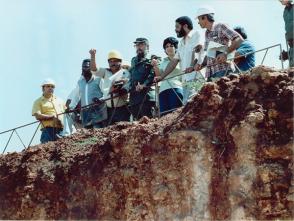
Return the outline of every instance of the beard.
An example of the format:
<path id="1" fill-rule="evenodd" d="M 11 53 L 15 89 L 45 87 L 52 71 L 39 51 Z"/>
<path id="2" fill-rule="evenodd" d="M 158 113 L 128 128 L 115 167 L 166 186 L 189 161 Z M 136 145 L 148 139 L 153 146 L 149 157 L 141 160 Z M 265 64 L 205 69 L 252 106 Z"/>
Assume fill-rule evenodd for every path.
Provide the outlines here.
<path id="1" fill-rule="evenodd" d="M 89 69 L 85 70 L 84 71 L 83 69 L 82 74 L 85 78 L 90 78 L 92 75 L 91 70 Z"/>
<path id="2" fill-rule="evenodd" d="M 147 54 L 147 52 L 148 51 L 139 49 L 136 51 L 138 58 L 144 58 Z"/>
<path id="3" fill-rule="evenodd" d="M 178 38 L 181 38 L 185 36 L 186 34 L 186 33 L 182 27 L 181 27 L 180 31 L 176 32 Z"/>

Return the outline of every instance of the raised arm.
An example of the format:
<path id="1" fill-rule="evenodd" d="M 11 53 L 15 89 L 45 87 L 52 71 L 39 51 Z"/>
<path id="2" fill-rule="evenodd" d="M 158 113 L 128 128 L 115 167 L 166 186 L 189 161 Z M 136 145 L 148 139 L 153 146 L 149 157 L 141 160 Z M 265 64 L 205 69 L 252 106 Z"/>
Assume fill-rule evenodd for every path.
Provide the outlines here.
<path id="1" fill-rule="evenodd" d="M 91 59 L 90 64 L 91 71 L 95 72 L 97 71 L 96 58 L 96 49 L 90 49 L 89 51 Z"/>

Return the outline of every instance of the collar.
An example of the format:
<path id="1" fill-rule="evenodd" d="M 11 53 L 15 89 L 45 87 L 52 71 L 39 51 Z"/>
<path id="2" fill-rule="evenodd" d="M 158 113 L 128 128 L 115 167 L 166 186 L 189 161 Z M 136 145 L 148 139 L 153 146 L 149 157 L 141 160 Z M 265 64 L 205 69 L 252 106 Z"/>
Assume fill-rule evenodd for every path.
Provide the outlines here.
<path id="1" fill-rule="evenodd" d="M 217 23 L 213 22 L 211 30 L 208 30 L 207 28 L 206 32 L 210 32 L 215 31 L 215 26 L 216 28 Z"/>
<path id="2" fill-rule="evenodd" d="M 51 101 L 56 99 L 56 96 L 54 94 L 49 98 L 44 97 L 44 95 L 42 95 L 41 99 L 43 100 L 41 101 L 46 101 L 47 100 Z"/>
<path id="3" fill-rule="evenodd" d="M 82 80 L 83 80 L 87 83 L 88 83 L 95 79 L 95 75 L 93 73 L 92 76 L 88 82 L 86 80 L 84 76 L 82 74 Z"/>
<path id="4" fill-rule="evenodd" d="M 143 62 L 147 60 L 150 60 L 151 58 L 151 56 L 149 52 L 146 56 L 139 61 L 139 59 L 137 55 L 135 58 L 135 63 L 138 63 Z"/>
<path id="5" fill-rule="evenodd" d="M 187 37 L 190 38 L 192 38 L 193 34 L 194 36 L 195 31 L 193 30 L 192 30 L 188 33 Z"/>
<path id="6" fill-rule="evenodd" d="M 186 37 L 183 37 L 180 42 L 180 44 L 185 45 L 185 42 L 189 41 L 193 36 L 195 34 L 195 30 L 191 30 Z"/>

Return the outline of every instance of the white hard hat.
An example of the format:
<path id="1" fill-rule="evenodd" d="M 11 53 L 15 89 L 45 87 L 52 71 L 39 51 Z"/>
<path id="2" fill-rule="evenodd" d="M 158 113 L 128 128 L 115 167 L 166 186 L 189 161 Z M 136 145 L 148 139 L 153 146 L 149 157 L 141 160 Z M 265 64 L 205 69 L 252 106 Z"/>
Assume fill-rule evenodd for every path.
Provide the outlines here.
<path id="1" fill-rule="evenodd" d="M 209 6 L 206 6 L 198 8 L 196 15 L 196 19 L 197 18 L 202 15 L 211 14 L 215 14 L 215 10 L 211 7 Z"/>
<path id="2" fill-rule="evenodd" d="M 48 78 L 44 80 L 41 86 L 43 87 L 45 85 L 51 85 L 55 86 L 55 83 L 52 79 Z"/>

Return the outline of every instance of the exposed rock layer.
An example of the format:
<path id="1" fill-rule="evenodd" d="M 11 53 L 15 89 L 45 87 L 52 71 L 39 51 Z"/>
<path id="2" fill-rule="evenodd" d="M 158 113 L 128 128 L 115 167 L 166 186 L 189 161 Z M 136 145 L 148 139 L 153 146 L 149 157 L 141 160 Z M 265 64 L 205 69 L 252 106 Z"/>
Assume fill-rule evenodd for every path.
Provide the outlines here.
<path id="1" fill-rule="evenodd" d="M 233 75 L 223 78 L 216 83 L 208 83 L 194 99 L 183 108 L 177 112 L 156 120 L 143 119 L 137 123 L 122 123 L 108 128 L 97 130 L 82 130 L 71 137 L 35 147 L 19 153 L 13 153 L 0 156 L 0 219 L 90 219 L 113 220 L 202 220 L 278 219 L 293 219 L 294 182 L 293 175 L 293 95 L 294 89 L 293 72 L 278 72 L 266 67 L 257 67 L 250 74 L 237 76 Z"/>

